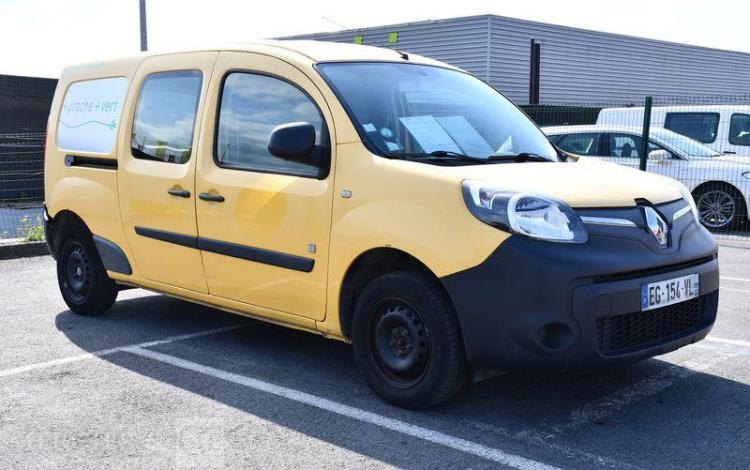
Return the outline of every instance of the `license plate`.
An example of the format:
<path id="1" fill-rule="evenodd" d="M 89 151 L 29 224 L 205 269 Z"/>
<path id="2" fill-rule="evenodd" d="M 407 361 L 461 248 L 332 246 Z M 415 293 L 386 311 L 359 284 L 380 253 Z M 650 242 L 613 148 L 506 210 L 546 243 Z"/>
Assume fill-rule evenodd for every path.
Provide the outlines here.
<path id="1" fill-rule="evenodd" d="M 674 304 L 694 298 L 698 297 L 700 292 L 700 283 L 698 274 L 692 274 L 683 277 L 646 284 L 641 284 L 641 310 L 646 311 Z"/>

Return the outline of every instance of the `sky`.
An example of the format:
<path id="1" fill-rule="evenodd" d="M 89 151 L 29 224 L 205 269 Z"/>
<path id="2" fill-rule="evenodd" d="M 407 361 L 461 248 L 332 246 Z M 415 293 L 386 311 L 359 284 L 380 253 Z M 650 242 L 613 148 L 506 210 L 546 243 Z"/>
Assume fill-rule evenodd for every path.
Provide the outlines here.
<path id="1" fill-rule="evenodd" d="M 455 1 L 435 0 L 380 0 L 376 1 L 340 0 L 293 1 L 283 0 L 261 1 L 243 0 L 147 0 L 149 50 L 181 49 L 297 34 L 340 30 L 397 23 L 483 14 L 492 14 L 730 50 L 750 52 L 750 33 L 747 26 L 750 15 L 750 2 L 746 0 L 466 0 Z M 57 77 L 65 65 L 139 52 L 139 0 L 0 0 L 0 74 Z"/>

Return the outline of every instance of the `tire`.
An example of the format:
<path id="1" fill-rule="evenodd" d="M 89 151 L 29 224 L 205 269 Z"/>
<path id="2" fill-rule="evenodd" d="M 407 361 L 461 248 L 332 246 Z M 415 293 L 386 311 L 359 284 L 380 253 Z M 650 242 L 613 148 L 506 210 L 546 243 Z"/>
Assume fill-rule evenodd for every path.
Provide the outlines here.
<path id="1" fill-rule="evenodd" d="M 384 400 L 401 407 L 413 409 L 426 408 L 448 400 L 457 394 L 465 382 L 468 371 L 461 334 L 454 311 L 445 293 L 435 279 L 418 272 L 400 271 L 386 274 L 370 282 L 359 297 L 356 304 L 352 326 L 353 353 L 359 369 L 372 389 Z"/>
<path id="2" fill-rule="evenodd" d="M 744 198 L 740 192 L 732 186 L 725 184 L 719 183 L 715 184 L 709 184 L 699 189 L 694 196 L 700 215 L 700 223 L 710 231 L 720 232 L 740 229 L 745 224 L 747 216 L 747 210 Z"/>
<path id="3" fill-rule="evenodd" d="M 118 293 L 117 284 L 108 277 L 92 238 L 89 233 L 81 229 L 75 229 L 63 238 L 58 254 L 57 263 L 57 274 L 59 287 L 65 302 L 73 313 L 90 316 L 104 314 L 114 303 Z"/>

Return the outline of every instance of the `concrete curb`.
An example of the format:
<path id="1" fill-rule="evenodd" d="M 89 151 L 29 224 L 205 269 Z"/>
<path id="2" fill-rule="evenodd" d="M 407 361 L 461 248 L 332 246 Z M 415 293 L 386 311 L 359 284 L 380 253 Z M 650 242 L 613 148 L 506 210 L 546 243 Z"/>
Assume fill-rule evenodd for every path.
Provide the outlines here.
<path id="1" fill-rule="evenodd" d="M 31 257 L 49 255 L 49 251 L 46 243 L 43 241 L 41 242 L 16 243 L 10 244 L 0 244 L 0 260 L 12 259 L 26 257 Z"/>

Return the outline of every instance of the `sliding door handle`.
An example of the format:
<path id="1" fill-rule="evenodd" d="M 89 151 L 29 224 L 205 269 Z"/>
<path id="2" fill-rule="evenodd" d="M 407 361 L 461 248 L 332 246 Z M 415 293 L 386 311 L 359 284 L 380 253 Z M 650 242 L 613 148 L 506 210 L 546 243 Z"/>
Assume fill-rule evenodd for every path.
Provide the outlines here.
<path id="1" fill-rule="evenodd" d="M 176 188 L 172 188 L 167 191 L 170 195 L 179 197 L 184 198 L 189 198 L 191 194 L 190 191 L 185 190 L 178 187 L 174 187 Z"/>
<path id="2" fill-rule="evenodd" d="M 203 192 L 198 195 L 201 200 L 213 202 L 224 202 L 225 198 L 222 196 L 218 194 L 212 194 Z"/>

